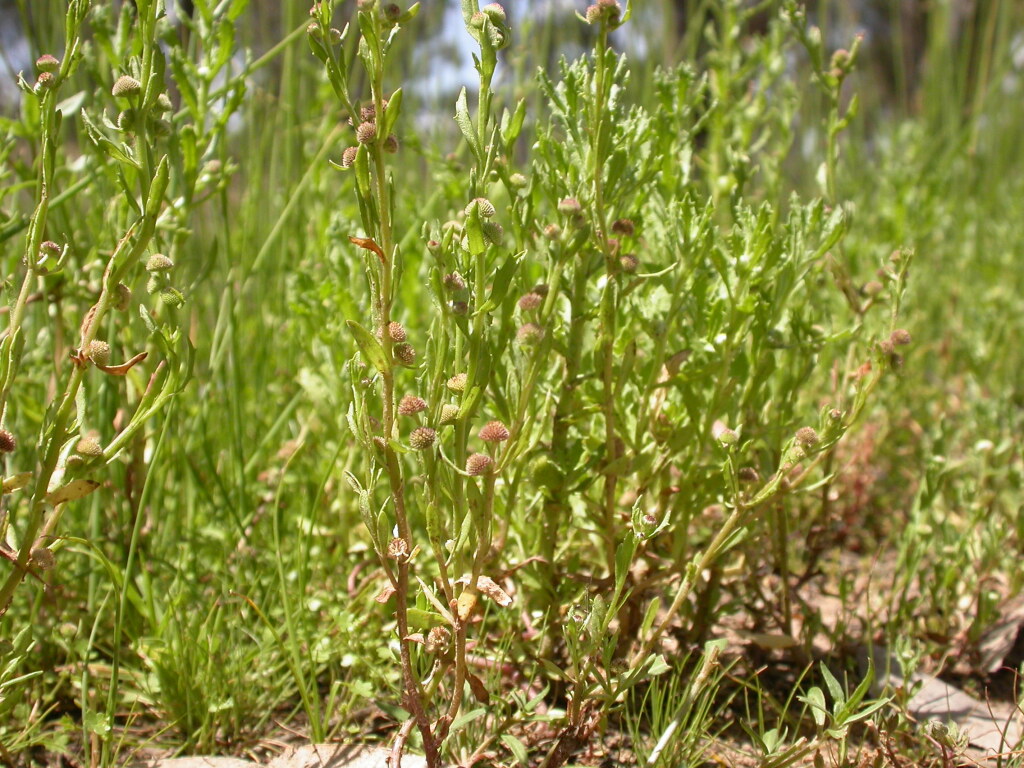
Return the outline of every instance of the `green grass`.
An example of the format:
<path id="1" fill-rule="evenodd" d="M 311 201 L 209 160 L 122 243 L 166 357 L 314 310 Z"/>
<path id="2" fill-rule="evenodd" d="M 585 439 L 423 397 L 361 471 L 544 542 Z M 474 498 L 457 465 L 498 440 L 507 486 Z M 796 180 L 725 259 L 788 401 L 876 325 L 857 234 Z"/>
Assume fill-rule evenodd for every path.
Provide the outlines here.
<path id="1" fill-rule="evenodd" d="M 928 21 L 919 78 L 896 63 L 893 94 L 873 86 L 892 64 L 874 39 L 837 57 L 793 3 L 693 2 L 686 36 L 661 35 L 678 8 L 654 3 L 621 20 L 472 16 L 473 2 L 463 3 L 479 76 L 435 105 L 414 86 L 441 22 L 435 8 L 391 26 L 374 4 L 281 5 L 270 24 L 255 1 L 201 2 L 181 29 L 160 20 L 160 3 L 74 2 L 21 6 L 33 52 L 63 59 L 55 90 L 39 89 L 28 71 L 20 114 L 0 121 L 0 253 L 10 309 L 3 319 L 2 425 L 18 443 L 4 458 L 4 477 L 26 482 L 3 496 L 5 614 L 0 620 L 0 758 L 25 765 L 69 754 L 84 765 L 113 766 L 144 750 L 210 754 L 265 754 L 280 734 L 398 744 L 443 761 L 534 765 L 595 764 L 604 748 L 657 765 L 702 765 L 744 749 L 763 764 L 877 765 L 887 744 L 913 765 L 944 765 L 942 745 L 908 720 L 899 695 L 870 696 L 855 662 L 858 647 L 881 643 L 973 686 L 1014 687 L 980 667 L 982 641 L 1021 586 L 1022 275 L 1021 178 L 1020 13 L 1011 2 L 989 3 L 954 36 L 941 8 Z M 392 124 L 397 153 L 382 139 L 358 145 L 349 120 Z M 149 352 L 125 377 L 102 372 L 93 338 L 109 342 L 112 364 Z M 508 608 L 474 588 L 489 576 L 514 599 Z M 120 75 L 136 79 L 138 94 L 111 95 Z M 42 241 L 68 248 L 39 262 Z M 58 485 L 81 498 L 53 505 Z M 93 304 L 102 320 L 81 330 Z"/>

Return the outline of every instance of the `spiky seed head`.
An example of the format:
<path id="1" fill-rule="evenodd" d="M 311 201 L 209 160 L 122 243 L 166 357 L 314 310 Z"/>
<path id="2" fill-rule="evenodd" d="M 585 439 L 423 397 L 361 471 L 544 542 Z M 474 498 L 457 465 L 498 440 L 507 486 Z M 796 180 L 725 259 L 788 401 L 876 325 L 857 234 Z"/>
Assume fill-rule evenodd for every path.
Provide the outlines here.
<path id="1" fill-rule="evenodd" d="M 495 24 L 503 24 L 507 23 L 507 17 L 506 12 L 502 5 L 495 3 L 489 3 L 482 8 L 482 12 Z"/>
<path id="2" fill-rule="evenodd" d="M 426 401 L 422 398 L 415 395 L 407 394 L 400 400 L 398 408 L 398 414 L 405 416 L 410 415 L 424 411 L 427 407 Z"/>
<path id="3" fill-rule="evenodd" d="M 447 274 L 443 279 L 443 284 L 448 290 L 453 292 L 465 290 L 466 288 L 466 283 L 464 278 L 457 271 Z"/>
<path id="4" fill-rule="evenodd" d="M 478 453 L 474 453 L 467 458 L 466 465 L 466 472 L 471 476 L 480 476 L 489 473 L 492 469 L 494 463 L 490 456 Z"/>
<path id="5" fill-rule="evenodd" d="M 467 383 L 468 377 L 466 373 L 457 373 L 448 379 L 447 386 L 452 392 L 460 393 L 464 391 Z"/>
<path id="6" fill-rule="evenodd" d="M 342 168 L 349 168 L 354 165 L 358 152 L 358 146 L 350 146 L 345 149 L 342 155 L 341 164 Z"/>
<path id="7" fill-rule="evenodd" d="M 571 216 L 579 215 L 582 211 L 582 207 L 576 198 L 564 198 L 557 204 L 558 211 L 564 215 Z"/>
<path id="8" fill-rule="evenodd" d="M 527 312 L 535 310 L 539 308 L 543 302 L 543 297 L 539 294 L 535 292 L 529 292 L 521 297 L 518 301 L 518 306 L 522 311 Z"/>
<path id="9" fill-rule="evenodd" d="M 410 434 L 409 442 L 412 448 L 419 450 L 425 450 L 431 447 L 434 443 L 436 439 L 436 433 L 434 429 L 427 427 L 419 427 Z"/>
<path id="10" fill-rule="evenodd" d="M 463 301 L 454 301 L 451 306 L 452 312 L 457 315 L 461 316 L 467 314 L 468 310 L 468 306 L 467 302 Z"/>
<path id="11" fill-rule="evenodd" d="M 416 353 L 411 344 L 405 343 L 398 343 L 393 348 L 394 357 L 403 365 L 409 367 L 413 366 L 415 362 Z"/>
<path id="12" fill-rule="evenodd" d="M 44 547 L 39 547 L 31 549 L 31 564 L 39 569 L 43 571 L 48 571 L 53 569 L 55 565 L 55 558 L 51 550 Z"/>
<path id="13" fill-rule="evenodd" d="M 514 173 L 509 176 L 509 185 L 514 189 L 524 189 L 528 184 L 528 179 L 522 173 Z"/>
<path id="14" fill-rule="evenodd" d="M 36 70 L 41 73 L 43 72 L 52 73 L 57 71 L 60 66 L 60 60 L 49 54 L 44 54 L 36 60 Z"/>
<path id="15" fill-rule="evenodd" d="M 481 218 L 489 218 L 494 216 L 496 212 L 494 205 L 487 199 L 483 197 L 477 197 L 468 204 L 465 209 L 466 215 L 470 215 L 475 205 Z"/>
<path id="16" fill-rule="evenodd" d="M 404 538 L 396 537 L 389 542 L 387 549 L 387 557 L 391 559 L 400 560 L 404 560 L 409 554 L 409 547 Z"/>
<path id="17" fill-rule="evenodd" d="M 371 103 L 360 108 L 360 122 L 371 122 L 375 120 L 376 112 L 375 105 Z"/>
<path id="18" fill-rule="evenodd" d="M 611 231 L 615 234 L 622 236 L 631 236 L 635 233 L 635 229 L 633 221 L 629 219 L 624 218 L 614 221 L 611 227 Z"/>
<path id="19" fill-rule="evenodd" d="M 500 421 L 495 420 L 489 422 L 480 429 L 479 433 L 479 437 L 486 442 L 499 443 L 508 439 L 510 435 L 508 428 Z"/>
<path id="20" fill-rule="evenodd" d="M 402 342 L 406 340 L 407 336 L 406 330 L 402 324 L 396 321 L 391 321 L 388 326 L 388 335 L 393 342 Z"/>
<path id="21" fill-rule="evenodd" d="M 86 435 L 79 440 L 75 448 L 76 452 L 83 456 L 93 458 L 102 456 L 103 450 L 97 437 L 93 435 Z"/>
<path id="22" fill-rule="evenodd" d="M 441 409 L 440 416 L 440 424 L 445 425 L 453 424 L 457 420 L 459 413 L 459 408 L 452 404 L 444 404 Z"/>
<path id="23" fill-rule="evenodd" d="M 813 428 L 808 426 L 799 429 L 796 433 L 795 437 L 798 443 L 806 447 L 810 447 L 816 445 L 820 439 L 818 433 Z"/>
<path id="24" fill-rule="evenodd" d="M 111 350 L 107 342 L 100 340 L 93 340 L 86 346 L 85 354 L 94 364 L 101 365 L 106 365 L 109 363 Z"/>
<path id="25" fill-rule="evenodd" d="M 162 93 L 158 95 L 154 107 L 155 111 L 162 113 L 173 111 L 173 104 L 166 93 Z"/>
<path id="26" fill-rule="evenodd" d="M 382 145 L 382 149 L 389 154 L 394 154 L 398 152 L 399 148 L 399 142 L 395 134 L 389 134 L 384 141 Z"/>
<path id="27" fill-rule="evenodd" d="M 36 89 L 40 91 L 51 90 L 57 86 L 57 79 L 54 73 L 44 71 L 39 74 L 35 85 Z"/>
<path id="28" fill-rule="evenodd" d="M 895 329 L 890 336 L 890 340 L 894 346 L 905 346 L 910 344 L 912 340 L 911 335 L 906 329 Z"/>
<path id="29" fill-rule="evenodd" d="M 629 253 L 627 254 L 623 254 L 619 259 L 620 266 L 623 271 L 628 274 L 632 274 L 635 273 L 639 265 L 639 259 L 635 254 Z"/>
<path id="30" fill-rule="evenodd" d="M 151 273 L 163 272 L 170 271 L 174 265 L 173 261 L 165 255 L 160 253 L 154 253 L 148 260 L 146 266 L 146 270 Z"/>
<path id="31" fill-rule="evenodd" d="M 5 429 L 0 429 L 0 454 L 5 454 L 13 452 L 17 446 L 17 440 L 11 432 Z"/>
<path id="32" fill-rule="evenodd" d="M 485 221 L 482 228 L 484 236 L 487 241 L 494 245 L 501 245 L 504 238 L 504 230 L 498 223 L 491 221 Z"/>
<path id="33" fill-rule="evenodd" d="M 140 93 L 141 89 L 141 83 L 136 79 L 128 75 L 121 75 L 115 82 L 112 88 L 112 95 L 115 97 L 128 97 Z"/>
<path id="34" fill-rule="evenodd" d="M 540 342 L 544 335 L 544 329 L 536 323 L 526 323 L 519 328 L 515 337 L 519 343 L 527 346 L 531 346 Z"/>
<path id="35" fill-rule="evenodd" d="M 377 127 L 375 123 L 371 121 L 364 121 L 356 128 L 356 137 L 358 142 L 362 144 L 371 144 L 377 139 Z"/>

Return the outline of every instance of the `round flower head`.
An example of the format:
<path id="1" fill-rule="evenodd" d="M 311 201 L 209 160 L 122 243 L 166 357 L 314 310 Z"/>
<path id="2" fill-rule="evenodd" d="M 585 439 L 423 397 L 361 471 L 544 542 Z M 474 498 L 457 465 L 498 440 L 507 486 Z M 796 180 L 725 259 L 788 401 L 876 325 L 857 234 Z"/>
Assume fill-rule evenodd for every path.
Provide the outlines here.
<path id="1" fill-rule="evenodd" d="M 424 411 L 427 407 L 425 400 L 415 395 L 408 394 L 401 398 L 398 408 L 399 415 L 410 415 Z"/>
<path id="2" fill-rule="evenodd" d="M 127 75 L 123 75 L 116 80 L 112 88 L 112 95 L 115 97 L 128 97 L 137 94 L 141 91 L 141 83 L 136 79 Z"/>
<path id="3" fill-rule="evenodd" d="M 93 340 L 88 345 L 85 351 L 85 355 L 94 363 L 98 365 L 108 365 L 110 358 L 110 347 L 107 342 L 99 340 Z"/>
<path id="4" fill-rule="evenodd" d="M 3 429 L 0 429 L 0 453 L 4 454 L 13 452 L 17 446 L 17 442 L 13 434 L 7 430 Z"/>
<path id="5" fill-rule="evenodd" d="M 492 470 L 493 460 L 489 456 L 478 453 L 474 453 L 467 458 L 466 467 L 466 472 L 471 476 L 480 476 L 488 473 Z"/>
<path id="6" fill-rule="evenodd" d="M 436 433 L 434 429 L 427 427 L 419 427 L 410 434 L 409 440 L 411 447 L 417 450 L 425 450 L 431 447 L 434 443 L 436 439 Z"/>
<path id="7" fill-rule="evenodd" d="M 39 250 L 40 256 L 58 257 L 61 253 L 62 250 L 60 245 L 52 241 L 49 240 L 41 242 Z"/>
<path id="8" fill-rule="evenodd" d="M 75 451 L 84 456 L 92 458 L 102 456 L 103 450 L 98 440 L 95 436 L 89 435 L 80 439 L 76 445 Z"/>
<path id="9" fill-rule="evenodd" d="M 485 198 L 481 197 L 477 197 L 468 204 L 465 209 L 465 213 L 469 215 L 475 205 L 481 218 L 489 218 L 495 215 L 496 210 L 493 204 Z"/>
<path id="10" fill-rule="evenodd" d="M 632 274 L 635 273 L 639 265 L 639 260 L 635 254 L 629 253 L 621 256 L 619 260 L 620 265 L 623 271 L 628 274 Z"/>
<path id="11" fill-rule="evenodd" d="M 633 220 L 623 218 L 613 222 L 611 229 L 613 233 L 624 236 L 632 236 L 635 231 Z"/>
<path id="12" fill-rule="evenodd" d="M 481 428 L 479 432 L 479 437 L 486 442 L 498 443 L 507 440 L 510 435 L 508 428 L 500 421 L 495 420 L 488 423 Z"/>
<path id="13" fill-rule="evenodd" d="M 146 270 L 151 273 L 168 271 L 172 269 L 174 265 L 172 260 L 164 254 L 154 253 L 148 260 L 146 266 Z"/>
<path id="14" fill-rule="evenodd" d="M 543 298 L 539 293 L 531 292 L 524 295 L 519 299 L 518 304 L 519 308 L 524 311 L 530 311 L 538 309 L 541 305 L 543 301 Z"/>
<path id="15" fill-rule="evenodd" d="M 356 137 L 358 142 L 362 144 L 369 144 L 374 142 L 377 137 L 377 128 L 375 123 L 371 121 L 364 121 L 356 128 Z"/>
<path id="16" fill-rule="evenodd" d="M 360 122 L 369 122 L 374 121 L 376 116 L 375 105 L 371 103 L 360 108 Z"/>
<path id="17" fill-rule="evenodd" d="M 483 231 L 485 239 L 493 245 L 501 245 L 504 239 L 504 231 L 500 224 L 490 221 L 483 223 Z"/>
<path id="18" fill-rule="evenodd" d="M 574 198 L 563 198 L 558 204 L 558 209 L 560 213 L 567 215 L 577 215 L 581 213 L 582 208 L 579 202 Z"/>
<path id="19" fill-rule="evenodd" d="M 468 377 L 466 373 L 457 373 L 448 379 L 447 386 L 451 391 L 460 393 L 464 391 L 466 386 Z"/>
<path id="20" fill-rule="evenodd" d="M 443 279 L 444 286 L 450 291 L 458 291 L 465 290 L 466 286 L 466 283 L 463 277 L 457 272 L 453 272 L 446 275 Z"/>
<path id="21" fill-rule="evenodd" d="M 407 336 L 406 330 L 401 323 L 393 321 L 388 326 L 388 334 L 392 341 L 397 342 L 402 342 L 406 340 Z"/>
<path id="22" fill-rule="evenodd" d="M 500 24 L 506 23 L 507 19 L 506 12 L 502 5 L 495 3 L 489 3 L 483 7 L 482 11 L 493 23 Z"/>
<path id="23" fill-rule="evenodd" d="M 399 148 L 399 142 L 395 134 L 389 134 L 385 139 L 382 146 L 384 151 L 390 154 L 394 154 L 398 152 Z"/>
<path id="24" fill-rule="evenodd" d="M 911 341 L 911 335 L 906 329 L 895 329 L 890 336 L 890 340 L 893 345 L 900 346 L 910 345 Z"/>
<path id="25" fill-rule="evenodd" d="M 819 437 L 817 432 L 811 427 L 803 427 L 797 431 L 795 437 L 798 443 L 806 447 L 813 446 L 819 442 Z"/>
<path id="26" fill-rule="evenodd" d="M 527 177 L 520 173 L 514 173 L 509 176 L 509 183 L 512 188 L 517 189 L 521 189 L 526 187 L 528 183 Z"/>
<path id="27" fill-rule="evenodd" d="M 519 328 L 515 337 L 519 343 L 528 346 L 538 344 L 543 337 L 544 331 L 542 327 L 534 323 L 526 323 Z"/>
<path id="28" fill-rule="evenodd" d="M 401 343 L 395 345 L 393 349 L 395 359 L 405 366 L 409 367 L 414 366 L 416 354 L 414 349 L 409 343 Z"/>
<path id="29" fill-rule="evenodd" d="M 561 227 L 556 224 L 549 224 L 544 229 L 544 236 L 550 240 L 556 240 L 560 237 L 562 232 Z"/>
<path id="30" fill-rule="evenodd" d="M 56 77 L 52 72 L 43 72 L 39 73 L 36 83 L 36 88 L 39 90 L 49 90 L 57 86 L 57 81 Z"/>
<path id="31" fill-rule="evenodd" d="M 355 162 L 357 156 L 358 150 L 357 146 L 346 147 L 342 155 L 341 164 L 342 168 L 350 168 Z"/>

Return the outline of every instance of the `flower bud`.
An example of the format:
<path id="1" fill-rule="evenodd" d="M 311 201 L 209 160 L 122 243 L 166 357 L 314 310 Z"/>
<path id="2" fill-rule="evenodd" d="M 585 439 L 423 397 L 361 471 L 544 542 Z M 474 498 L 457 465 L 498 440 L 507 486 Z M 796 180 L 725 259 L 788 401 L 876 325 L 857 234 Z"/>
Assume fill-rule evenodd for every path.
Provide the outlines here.
<path id="1" fill-rule="evenodd" d="M 141 83 L 136 79 L 128 75 L 123 75 L 116 80 L 112 88 L 112 95 L 115 97 L 129 97 L 140 93 L 141 89 Z"/>
<path id="2" fill-rule="evenodd" d="M 739 436 L 736 432 L 720 421 L 715 421 L 712 427 L 712 437 L 724 446 L 731 446 L 738 442 Z"/>
<path id="3" fill-rule="evenodd" d="M 401 15 L 401 10 L 397 4 L 393 3 L 388 3 L 381 7 L 381 14 L 385 21 L 393 25 L 397 23 Z"/>
<path id="4" fill-rule="evenodd" d="M 38 72 L 43 72 L 52 73 L 57 71 L 60 66 L 59 60 L 50 54 L 45 54 L 36 59 L 36 68 Z"/>
<path id="5" fill-rule="evenodd" d="M 460 393 L 464 391 L 466 386 L 468 377 L 466 373 L 457 373 L 448 379 L 447 386 L 452 392 Z"/>
<path id="6" fill-rule="evenodd" d="M 164 254 L 156 253 L 147 260 L 146 269 L 149 273 L 164 272 L 171 270 L 174 265 L 172 260 Z"/>
<path id="7" fill-rule="evenodd" d="M 395 134 L 389 134 L 384 141 L 382 145 L 382 149 L 389 154 L 394 154 L 398 152 L 399 146 L 399 142 Z"/>
<path id="8" fill-rule="evenodd" d="M 467 314 L 468 310 L 468 306 L 467 302 L 463 301 L 454 301 L 451 306 L 452 312 L 457 315 L 461 316 Z"/>
<path id="9" fill-rule="evenodd" d="M 492 244 L 500 246 L 504 238 L 504 231 L 500 224 L 490 221 L 483 222 L 483 233 L 486 240 Z"/>
<path id="10" fill-rule="evenodd" d="M 760 481 L 760 476 L 756 469 L 752 467 L 742 467 L 737 470 L 737 476 L 740 481 L 744 483 L 755 483 Z"/>
<path id="11" fill-rule="evenodd" d="M 510 435 L 508 428 L 500 421 L 495 420 L 488 423 L 481 428 L 479 432 L 479 437 L 486 442 L 499 443 L 508 439 Z"/>
<path id="12" fill-rule="evenodd" d="M 524 189 L 528 184 L 528 180 L 522 173 L 512 173 L 509 178 L 509 185 L 514 189 Z"/>
<path id="13" fill-rule="evenodd" d="M 440 416 L 440 424 L 445 425 L 453 424 L 457 420 L 459 413 L 459 407 L 452 404 L 444 404 L 441 409 Z"/>
<path id="14" fill-rule="evenodd" d="M 355 163 L 358 151 L 358 146 L 350 146 L 345 149 L 342 155 L 341 164 L 342 168 L 350 168 Z"/>
<path id="15" fill-rule="evenodd" d="M 158 96 L 154 105 L 154 110 L 160 113 L 165 113 L 173 110 L 173 105 L 169 97 L 165 92 L 158 95 Z"/>
<path id="16" fill-rule="evenodd" d="M 396 537 L 389 542 L 387 549 L 387 558 L 398 560 L 403 560 L 407 558 L 409 554 L 409 547 L 404 538 Z"/>
<path id="17" fill-rule="evenodd" d="M 62 251 L 61 246 L 54 242 L 48 240 L 42 242 L 40 245 L 39 254 L 40 258 L 47 257 L 58 258 Z"/>
<path id="18" fill-rule="evenodd" d="M 490 456 L 478 453 L 474 453 L 467 458 L 466 467 L 466 472 L 471 476 L 480 476 L 491 472 L 494 463 Z"/>
<path id="19" fill-rule="evenodd" d="M 185 301 L 184 295 L 179 291 L 172 287 L 166 287 L 160 291 L 160 300 L 167 306 L 173 308 L 181 307 Z"/>
<path id="20" fill-rule="evenodd" d="M 439 242 L 432 239 L 427 241 L 427 249 L 429 253 L 436 256 L 440 251 L 441 247 Z"/>
<path id="21" fill-rule="evenodd" d="M 499 3 L 489 3 L 482 8 L 482 12 L 488 17 L 493 24 L 507 24 L 507 18 L 505 10 Z"/>
<path id="22" fill-rule="evenodd" d="M 436 433 L 434 429 L 427 427 L 420 427 L 412 431 L 409 440 L 410 446 L 416 450 L 425 450 L 430 448 L 434 443 L 436 439 Z"/>
<path id="23" fill-rule="evenodd" d="M 544 236 L 549 240 L 556 240 L 560 237 L 562 232 L 561 227 L 556 224 L 549 224 L 544 229 Z"/>
<path id="24" fill-rule="evenodd" d="M 450 630 L 443 626 L 436 626 L 431 628 L 426 637 L 424 644 L 424 649 L 431 654 L 443 653 L 448 649 L 451 643 L 452 636 Z"/>
<path id="25" fill-rule="evenodd" d="M 39 73 L 35 86 L 37 91 L 53 90 L 57 85 L 57 77 L 51 72 L 44 71 L 44 72 Z"/>
<path id="26" fill-rule="evenodd" d="M 398 407 L 398 413 L 403 416 L 410 415 L 424 411 L 427 407 L 427 403 L 421 398 L 417 396 L 409 394 L 402 397 Z"/>

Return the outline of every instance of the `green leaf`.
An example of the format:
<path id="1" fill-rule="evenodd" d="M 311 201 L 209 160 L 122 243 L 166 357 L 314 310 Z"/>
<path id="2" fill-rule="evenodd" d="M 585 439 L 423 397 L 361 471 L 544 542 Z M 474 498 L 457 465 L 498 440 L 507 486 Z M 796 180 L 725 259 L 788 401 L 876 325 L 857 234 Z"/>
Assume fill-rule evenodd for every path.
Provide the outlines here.
<path id="1" fill-rule="evenodd" d="M 381 124 L 380 136 L 381 140 L 385 139 L 392 131 L 400 113 L 402 102 L 402 88 L 397 88 L 389 98 L 384 114 L 384 118 Z"/>
<path id="2" fill-rule="evenodd" d="M 511 151 L 511 146 L 516 140 L 520 134 L 524 123 L 526 106 L 525 99 L 520 99 L 516 107 L 514 112 L 510 114 L 507 109 L 504 111 L 501 123 L 501 137 L 503 142 L 506 146 L 506 151 Z"/>
<path id="3" fill-rule="evenodd" d="M 469 113 L 466 87 L 462 87 L 456 103 L 456 110 L 455 119 L 462 133 L 466 139 L 479 165 L 481 161 L 481 153 L 473 123 Z"/>
<path id="4" fill-rule="evenodd" d="M 519 765 L 528 765 L 529 757 L 527 749 L 523 742 L 509 734 L 504 734 L 500 737 L 502 742 L 509 750 Z"/>
<path id="5" fill-rule="evenodd" d="M 805 702 L 810 707 L 812 715 L 818 727 L 822 727 L 824 725 L 828 712 L 823 692 L 819 687 L 812 687 L 805 696 L 798 697 L 799 700 Z"/>
<path id="6" fill-rule="evenodd" d="M 384 350 L 379 341 L 366 329 L 356 321 L 348 320 L 347 324 L 360 351 L 366 360 L 382 373 L 388 370 L 386 355 Z"/>

